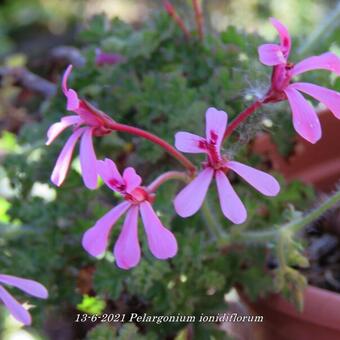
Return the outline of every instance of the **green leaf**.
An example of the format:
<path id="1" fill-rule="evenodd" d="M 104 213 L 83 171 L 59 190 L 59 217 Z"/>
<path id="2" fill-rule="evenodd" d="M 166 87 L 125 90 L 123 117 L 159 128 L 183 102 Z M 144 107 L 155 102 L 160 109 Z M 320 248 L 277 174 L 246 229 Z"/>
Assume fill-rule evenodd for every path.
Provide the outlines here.
<path id="1" fill-rule="evenodd" d="M 19 148 L 18 144 L 17 143 L 15 134 L 12 133 L 7 131 L 3 131 L 0 138 L 0 151 L 11 152 L 17 151 Z"/>
<path id="2" fill-rule="evenodd" d="M 90 314 L 101 314 L 105 308 L 106 304 L 104 300 L 99 298 L 100 297 L 94 297 L 86 295 L 84 295 L 81 303 L 77 304 L 77 309 L 80 311 Z"/>

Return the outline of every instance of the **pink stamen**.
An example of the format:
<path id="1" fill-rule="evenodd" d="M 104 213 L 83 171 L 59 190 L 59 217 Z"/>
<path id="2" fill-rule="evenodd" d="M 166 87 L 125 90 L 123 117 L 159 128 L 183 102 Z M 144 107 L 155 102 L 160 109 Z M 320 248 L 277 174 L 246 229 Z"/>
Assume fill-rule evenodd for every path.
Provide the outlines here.
<path id="1" fill-rule="evenodd" d="M 132 203 L 133 204 L 138 204 L 145 201 L 149 201 L 151 204 L 151 198 L 145 189 L 141 187 L 138 187 L 135 189 L 130 193 L 125 194 L 124 199 Z"/>

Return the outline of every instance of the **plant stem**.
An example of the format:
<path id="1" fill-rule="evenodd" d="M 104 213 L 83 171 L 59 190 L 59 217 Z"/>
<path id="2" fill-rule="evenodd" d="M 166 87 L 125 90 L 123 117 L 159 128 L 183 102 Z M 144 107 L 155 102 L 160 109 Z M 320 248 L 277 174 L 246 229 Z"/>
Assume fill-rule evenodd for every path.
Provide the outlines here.
<path id="1" fill-rule="evenodd" d="M 191 35 L 189 31 L 186 27 L 183 21 L 177 13 L 174 7 L 169 1 L 165 0 L 163 3 L 165 9 L 169 15 L 175 22 L 183 32 L 187 39 L 189 39 Z"/>
<path id="2" fill-rule="evenodd" d="M 205 224 L 210 233 L 214 236 L 215 239 L 219 240 L 223 238 L 224 238 L 224 234 L 223 230 L 221 226 L 212 212 L 209 205 L 207 200 L 206 199 L 202 206 L 201 211 L 206 223 Z"/>
<path id="3" fill-rule="evenodd" d="M 203 19 L 202 10 L 200 5 L 199 0 L 192 0 L 194 10 L 195 14 L 195 17 L 198 34 L 201 40 L 203 40 Z"/>
<path id="4" fill-rule="evenodd" d="M 176 159 L 188 170 L 191 175 L 196 172 L 196 168 L 190 160 L 177 150 L 171 145 L 162 139 L 151 133 L 138 128 L 123 124 L 122 124 L 106 120 L 106 126 L 110 129 L 116 131 L 126 132 L 130 134 L 136 135 L 148 140 L 160 146 L 164 149 Z"/>
<path id="5" fill-rule="evenodd" d="M 164 173 L 155 179 L 153 182 L 149 184 L 147 188 L 149 192 L 153 192 L 157 190 L 158 187 L 167 181 L 173 179 L 178 179 L 186 182 L 188 178 L 187 174 L 185 172 L 175 171 L 169 171 Z"/>
<path id="6" fill-rule="evenodd" d="M 278 239 L 277 248 L 277 255 L 281 270 L 284 270 L 287 266 L 285 256 L 285 248 L 287 240 L 287 234 L 283 232 L 281 232 Z"/>
<path id="7" fill-rule="evenodd" d="M 234 244 L 261 244 L 266 243 L 272 241 L 277 237 L 278 233 L 278 229 L 269 229 L 271 230 L 248 231 L 244 232 L 234 231 L 231 233 L 226 235 L 219 241 L 219 246 L 223 247 L 227 245 Z"/>
<path id="8" fill-rule="evenodd" d="M 302 229 L 305 226 L 309 224 L 321 216 L 328 210 L 338 203 L 340 202 L 340 190 L 339 190 L 322 203 L 319 207 L 315 209 L 306 215 L 302 217 L 296 221 L 291 221 L 293 222 L 289 223 L 282 227 L 285 231 L 296 233 Z"/>
<path id="9" fill-rule="evenodd" d="M 333 207 L 340 202 L 340 190 L 323 202 L 320 206 L 304 216 L 295 220 L 284 225 L 280 228 L 272 228 L 268 230 L 252 231 L 247 231 L 241 233 L 237 231 L 231 234 L 224 236 L 220 243 L 221 246 L 232 243 L 241 243 L 250 244 L 259 243 L 261 244 L 276 240 L 279 237 L 286 233 L 296 233 L 304 227 L 312 222 L 324 214 L 328 210 Z"/>
<path id="10" fill-rule="evenodd" d="M 243 121 L 260 107 L 261 107 L 263 103 L 261 100 L 258 100 L 255 102 L 237 116 L 228 126 L 225 132 L 223 139 L 224 140 L 240 125 Z"/>

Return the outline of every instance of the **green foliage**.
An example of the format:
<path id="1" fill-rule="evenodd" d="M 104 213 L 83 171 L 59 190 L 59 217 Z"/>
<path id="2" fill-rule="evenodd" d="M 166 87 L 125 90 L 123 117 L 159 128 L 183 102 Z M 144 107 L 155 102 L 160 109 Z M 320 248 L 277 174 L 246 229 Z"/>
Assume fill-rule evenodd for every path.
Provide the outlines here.
<path id="1" fill-rule="evenodd" d="M 6 152 L 12 152 L 17 150 L 17 147 L 15 135 L 7 131 L 3 131 L 3 132 L 0 138 L 0 149 Z"/>
<path id="2" fill-rule="evenodd" d="M 104 323 L 99 323 L 99 324 L 89 331 L 86 337 L 86 340 L 113 340 L 117 339 L 116 332 L 116 331 L 113 327 L 108 324 Z"/>
<path id="3" fill-rule="evenodd" d="M 8 208 L 9 210 L 10 204 L 6 199 L 0 197 L 0 221 L 1 223 L 5 223 L 9 222 L 9 217 L 7 213 Z"/>
<path id="4" fill-rule="evenodd" d="M 84 295 L 81 303 L 76 306 L 78 310 L 88 314 L 101 314 L 105 307 L 105 301 L 97 297 L 91 297 L 87 295 Z"/>
<path id="5" fill-rule="evenodd" d="M 147 337 L 143 336 L 138 332 L 138 328 L 132 323 L 127 323 L 123 325 L 118 329 L 104 323 L 100 323 L 89 331 L 87 335 L 86 340 L 133 340 L 137 339 L 144 340 L 156 340 L 156 338 L 149 334 Z"/>
<path id="6" fill-rule="evenodd" d="M 279 235 L 277 247 L 277 256 L 279 263 L 276 273 L 274 284 L 276 291 L 281 293 L 289 300 L 301 311 L 303 308 L 303 290 L 307 284 L 306 278 L 294 268 L 304 268 L 309 265 L 308 260 L 302 253 L 302 245 L 299 243 L 294 241 L 291 234 L 283 231 Z"/>
<path id="7" fill-rule="evenodd" d="M 34 183 L 44 183 L 49 190 L 53 189 L 48 179 L 58 154 L 68 135 L 64 133 L 49 147 L 43 146 L 48 126 L 65 114 L 65 99 L 59 90 L 59 94 L 41 107 L 42 121 L 28 124 L 22 129 L 16 147 L 10 134 L 3 134 L 0 145 L 13 152 L 6 157 L 4 164 L 5 173 L 13 190 L 13 195 L 8 201 L 0 200 L 0 221 L 5 223 L 16 221 L 18 225 L 2 225 L 0 262 L 3 272 L 36 279 L 49 287 L 50 297 L 47 301 L 37 301 L 38 307 L 33 310 L 38 324 L 37 316 L 42 310 L 57 306 L 57 314 L 76 307 L 88 313 L 100 313 L 104 308 L 104 300 L 109 311 L 142 312 L 151 315 L 197 315 L 227 310 L 223 298 L 233 285 L 241 284 L 252 299 L 278 289 L 291 297 L 288 287 L 297 287 L 295 297 L 300 294 L 303 283 L 292 267 L 306 265 L 299 244 L 291 239 L 286 240 L 287 251 L 284 270 L 268 270 L 268 258 L 277 255 L 277 243 L 219 248 L 218 241 L 211 233 L 206 219 L 200 213 L 186 220 L 175 217 L 171 201 L 181 184 L 169 183 L 160 189 L 156 198 L 155 206 L 165 224 L 176 234 L 179 246 L 178 256 L 168 261 L 159 261 L 153 258 L 147 248 L 144 234 L 140 227 L 140 238 L 143 249 L 143 258 L 139 266 L 127 272 L 117 268 L 111 250 L 121 228 L 120 220 L 112 230 L 108 252 L 100 259 L 91 258 L 81 247 L 81 235 L 120 200 L 104 187 L 96 191 L 89 191 L 84 187 L 76 166 L 72 167 L 62 188 L 54 188 L 56 197 L 48 200 L 46 192 L 38 197 L 32 194 Z M 80 34 L 78 42 L 87 61 L 83 69 L 75 69 L 70 80 L 70 87 L 117 121 L 147 129 L 171 143 L 176 132 L 182 129 L 203 135 L 204 112 L 210 106 L 215 106 L 228 112 L 230 120 L 259 95 L 264 93 L 268 84 L 269 70 L 258 63 L 256 49 L 261 40 L 256 34 L 246 34 L 231 26 L 219 35 L 210 33 L 202 43 L 194 38 L 188 42 L 167 15 L 160 13 L 138 30 L 117 19 L 110 21 L 102 16 L 96 16 Z M 282 191 L 276 198 L 264 198 L 239 179 L 231 178 L 233 185 L 247 206 L 250 219 L 242 226 L 232 226 L 222 215 L 213 188 L 209 193 L 211 215 L 224 231 L 233 233 L 235 237 L 246 230 L 263 230 L 273 226 L 278 227 L 292 218 L 290 204 L 302 211 L 314 198 L 313 189 L 299 183 L 286 184 L 281 178 Z M 164 170 L 179 167 L 164 151 L 149 142 L 121 133 L 95 140 L 96 153 L 100 159 L 105 156 L 116 160 L 120 168 L 130 165 L 135 166 L 147 184 Z M 271 112 L 259 112 L 251 122 L 242 126 L 226 145 L 226 151 L 237 159 L 258 167 L 264 167 L 259 158 L 251 155 L 246 145 L 258 130 L 265 129 L 274 134 L 276 143 L 284 146 L 283 152 L 289 153 L 289 141 L 293 135 L 290 117 L 286 105 L 277 110 L 272 106 Z M 149 324 L 141 325 L 125 324 L 117 330 L 108 325 L 99 324 L 88 333 L 87 339 L 142 339 L 141 330 L 147 339 L 175 336 L 187 326 L 183 323 Z M 108 52 L 116 52 L 125 55 L 126 62 L 112 66 L 96 67 L 94 63 L 95 50 L 99 47 Z M 78 284 L 81 268 L 95 267 L 94 277 L 90 279 L 90 296 L 83 297 Z M 195 339 L 222 338 L 222 334 L 203 325 L 194 324 Z M 269 114 L 274 123 L 273 128 L 265 128 L 261 121 Z"/>

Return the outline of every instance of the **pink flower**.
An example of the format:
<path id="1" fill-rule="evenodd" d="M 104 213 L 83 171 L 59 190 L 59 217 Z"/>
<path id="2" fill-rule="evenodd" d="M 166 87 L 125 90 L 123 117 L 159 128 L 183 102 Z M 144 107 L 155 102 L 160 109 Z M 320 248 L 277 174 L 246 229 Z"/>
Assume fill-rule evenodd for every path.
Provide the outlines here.
<path id="1" fill-rule="evenodd" d="M 121 55 L 116 53 L 110 53 L 104 52 L 100 49 L 97 49 L 96 52 L 95 62 L 97 66 L 108 65 L 113 65 L 124 62 L 126 60 L 124 56 Z"/>
<path id="2" fill-rule="evenodd" d="M 64 181 L 69 168 L 73 152 L 76 143 L 80 138 L 80 160 L 84 184 L 90 189 L 94 189 L 97 187 L 96 156 L 94 150 L 92 139 L 93 136 L 103 136 L 111 131 L 105 126 L 105 122 L 112 119 L 102 112 L 96 109 L 84 100 L 80 99 L 75 91 L 67 87 L 67 81 L 72 69 L 72 64 L 65 71 L 62 82 L 62 90 L 67 99 L 67 110 L 74 112 L 77 115 L 66 116 L 61 118 L 60 122 L 54 123 L 49 129 L 47 133 L 47 140 L 46 145 L 50 145 L 66 128 L 73 127 L 73 132 L 64 146 L 58 158 L 51 176 L 51 180 L 55 185 L 60 186 Z"/>
<path id="3" fill-rule="evenodd" d="M 12 286 L 17 288 L 28 294 L 45 300 L 48 296 L 48 292 L 44 286 L 37 282 L 32 280 L 15 277 L 10 275 L 0 274 L 0 283 Z M 31 325 L 31 317 L 28 311 L 1 285 L 0 286 L 0 298 L 9 311 L 15 319 L 22 323 L 26 325 Z"/>
<path id="4" fill-rule="evenodd" d="M 119 204 L 98 220 L 94 226 L 85 232 L 82 240 L 82 244 L 85 250 L 93 256 L 97 256 L 103 253 L 107 247 L 110 232 L 113 226 L 125 212 L 126 216 L 122 230 L 114 247 L 114 254 L 118 267 L 125 269 L 129 269 L 136 266 L 140 262 L 141 251 L 138 239 L 138 213 L 140 212 L 147 238 L 149 248 L 151 252 L 156 258 L 164 260 L 173 257 L 177 252 L 177 243 L 173 234 L 167 229 L 162 224 L 152 207 L 154 196 L 147 188 L 141 186 L 141 178 L 132 167 L 126 168 L 121 176 L 114 162 L 108 158 L 103 161 L 98 161 L 97 166 L 98 173 L 102 178 L 107 186 L 124 197 L 124 202 Z"/>
<path id="5" fill-rule="evenodd" d="M 272 81 L 272 85 L 263 102 L 273 102 L 288 99 L 293 115 L 293 124 L 296 132 L 311 143 L 315 143 L 320 139 L 322 134 L 319 119 L 314 109 L 304 98 L 300 92 L 302 92 L 314 98 L 322 103 L 329 108 L 336 117 L 340 120 L 340 93 L 317 85 L 303 82 L 291 83 L 293 77 L 311 70 L 322 69 L 328 70 L 340 76 L 340 59 L 334 54 L 329 52 L 316 56 L 309 57 L 296 64 L 289 63 L 288 59 L 291 47 L 291 39 L 288 31 L 286 27 L 276 19 L 271 18 L 272 23 L 278 32 L 280 39 L 280 44 L 264 44 L 258 47 L 259 58 L 262 63 L 269 66 L 273 66 Z"/>
<path id="6" fill-rule="evenodd" d="M 188 217 L 196 213 L 202 205 L 209 186 L 213 178 L 215 178 L 221 208 L 224 216 L 236 224 L 242 223 L 246 220 L 247 214 L 246 209 L 231 185 L 226 175 L 229 170 L 233 170 L 258 191 L 267 196 L 273 196 L 277 195 L 280 189 L 279 183 L 271 176 L 263 172 L 238 162 L 229 160 L 221 154 L 220 150 L 227 124 L 228 117 L 226 113 L 213 108 L 209 108 L 206 113 L 206 138 L 201 137 L 187 132 L 178 132 L 175 136 L 175 145 L 178 150 L 188 153 L 206 153 L 207 159 L 203 165 L 203 169 L 194 180 L 178 193 L 174 201 L 175 211 L 182 217 Z"/>

